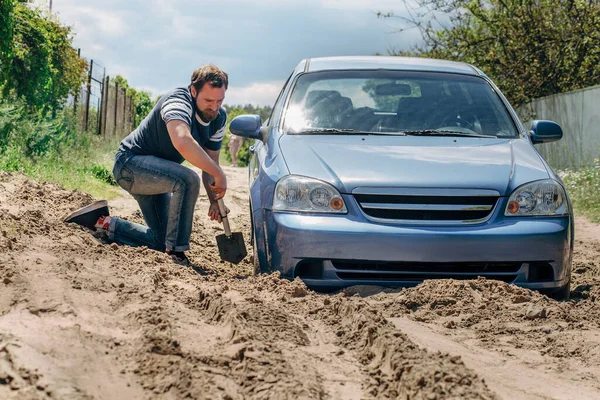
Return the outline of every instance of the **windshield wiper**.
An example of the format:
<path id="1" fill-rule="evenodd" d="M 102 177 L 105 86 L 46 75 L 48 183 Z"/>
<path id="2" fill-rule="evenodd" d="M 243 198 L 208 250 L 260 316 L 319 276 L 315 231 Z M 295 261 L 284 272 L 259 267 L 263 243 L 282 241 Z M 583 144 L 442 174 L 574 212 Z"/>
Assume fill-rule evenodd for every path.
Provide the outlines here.
<path id="1" fill-rule="evenodd" d="M 325 135 L 332 134 L 338 134 L 365 135 L 372 134 L 371 132 L 367 132 L 353 129 L 329 128 L 316 128 L 314 129 L 308 129 L 295 132 L 290 132 L 290 134 L 321 134 Z"/>
<path id="2" fill-rule="evenodd" d="M 474 133 L 470 133 L 459 131 L 449 130 L 427 129 L 424 130 L 413 130 L 403 131 L 401 132 L 407 135 L 420 136 L 449 136 L 464 137 L 487 138 L 497 138 L 497 136 L 491 135 L 485 135 Z"/>
<path id="3" fill-rule="evenodd" d="M 364 135 L 389 135 L 404 136 L 404 132 L 388 132 L 366 131 L 353 129 L 331 128 L 318 128 L 314 129 L 309 129 L 295 132 L 291 132 L 288 134 L 315 134 L 319 135 L 320 134 L 324 135 L 335 134 Z"/>

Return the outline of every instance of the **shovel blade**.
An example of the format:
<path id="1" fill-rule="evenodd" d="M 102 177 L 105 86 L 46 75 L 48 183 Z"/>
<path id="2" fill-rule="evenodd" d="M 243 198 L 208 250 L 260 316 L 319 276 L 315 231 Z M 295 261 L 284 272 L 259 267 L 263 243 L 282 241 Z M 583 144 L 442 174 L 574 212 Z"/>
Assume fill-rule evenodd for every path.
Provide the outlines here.
<path id="1" fill-rule="evenodd" d="M 242 232 L 233 232 L 231 236 L 229 237 L 224 234 L 219 234 L 216 238 L 220 256 L 222 260 L 230 263 L 237 264 L 243 260 L 247 254 Z"/>

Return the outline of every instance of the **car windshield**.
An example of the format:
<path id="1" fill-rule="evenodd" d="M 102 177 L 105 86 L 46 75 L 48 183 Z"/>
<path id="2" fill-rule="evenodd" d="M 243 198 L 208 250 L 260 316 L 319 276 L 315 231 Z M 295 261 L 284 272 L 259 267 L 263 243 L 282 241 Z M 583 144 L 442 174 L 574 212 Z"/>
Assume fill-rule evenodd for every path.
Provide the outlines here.
<path id="1" fill-rule="evenodd" d="M 446 136 L 453 133 L 457 136 L 492 137 L 518 137 L 518 131 L 502 101 L 486 80 L 481 77 L 447 73 L 377 70 L 333 71 L 308 73 L 300 76 L 296 82 L 284 115 L 283 126 L 284 132 L 290 134 L 355 134 L 359 132 L 372 134 Z"/>

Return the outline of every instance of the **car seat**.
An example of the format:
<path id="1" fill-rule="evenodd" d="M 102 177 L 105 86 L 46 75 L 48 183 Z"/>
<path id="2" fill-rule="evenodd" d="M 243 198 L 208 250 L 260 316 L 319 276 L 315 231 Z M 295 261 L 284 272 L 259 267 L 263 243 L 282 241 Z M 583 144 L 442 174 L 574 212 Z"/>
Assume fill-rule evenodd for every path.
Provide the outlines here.
<path id="1" fill-rule="evenodd" d="M 308 93 L 305 102 L 306 114 L 309 125 L 314 128 L 342 128 L 342 123 L 345 117 L 353 108 L 352 102 L 350 98 L 341 96 L 340 92 L 333 90 L 316 90 Z"/>

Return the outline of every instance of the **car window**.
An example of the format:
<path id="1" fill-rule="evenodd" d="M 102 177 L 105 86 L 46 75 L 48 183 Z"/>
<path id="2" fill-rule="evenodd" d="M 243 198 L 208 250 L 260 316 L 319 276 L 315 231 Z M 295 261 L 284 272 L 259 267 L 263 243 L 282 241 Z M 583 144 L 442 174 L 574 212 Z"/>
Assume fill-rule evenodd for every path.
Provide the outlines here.
<path id="1" fill-rule="evenodd" d="M 315 133 L 323 130 L 334 133 L 338 129 L 340 134 L 350 131 L 377 132 L 390 134 L 410 131 L 433 130 L 454 131 L 479 135 L 509 137 L 518 137 L 518 131 L 503 102 L 485 79 L 475 76 L 447 73 L 375 70 L 371 71 L 329 71 L 302 74 L 297 80 L 284 116 L 284 132 L 289 133 Z"/>

